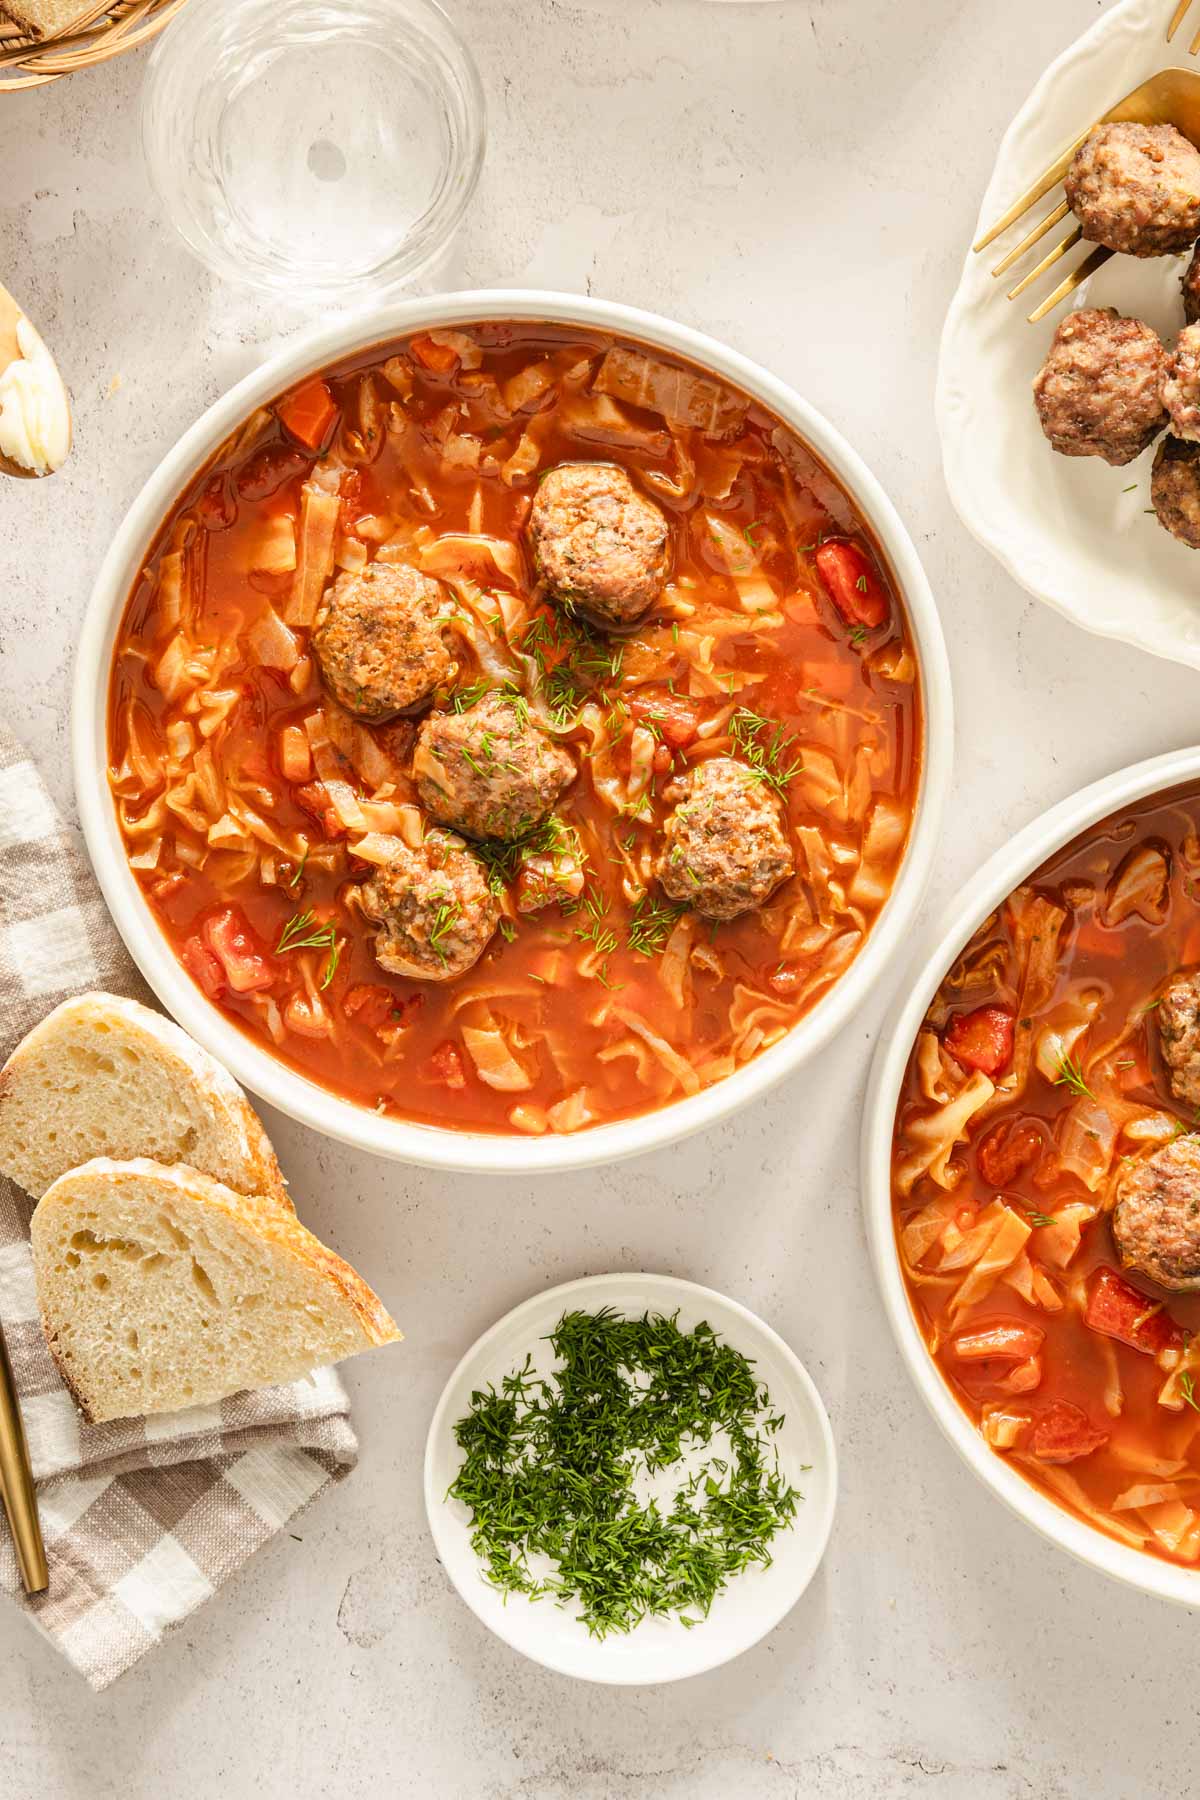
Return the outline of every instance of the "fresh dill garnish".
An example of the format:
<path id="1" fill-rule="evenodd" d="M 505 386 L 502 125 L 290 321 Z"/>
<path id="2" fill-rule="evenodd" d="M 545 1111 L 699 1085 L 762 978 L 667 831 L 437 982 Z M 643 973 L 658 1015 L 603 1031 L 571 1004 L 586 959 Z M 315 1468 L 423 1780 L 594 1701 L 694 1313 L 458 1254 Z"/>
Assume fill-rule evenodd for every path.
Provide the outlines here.
<path id="1" fill-rule="evenodd" d="M 552 814 L 544 820 L 527 827 L 510 838 L 481 841 L 474 846 L 475 855 L 485 868 L 489 886 L 497 895 L 516 877 L 523 862 L 534 856 L 548 856 L 557 861 L 569 859 L 584 867 L 585 860 L 578 834 L 558 816 Z"/>
<path id="2" fill-rule="evenodd" d="M 743 535 L 750 548 L 756 551 L 761 547 L 752 534 L 765 520 L 753 520 L 751 524 L 743 528 Z"/>
<path id="3" fill-rule="evenodd" d="M 1094 1097 L 1086 1081 L 1081 1065 L 1066 1052 L 1060 1059 L 1053 1084 L 1067 1087 L 1078 1096 L 1090 1098 Z"/>
<path id="4" fill-rule="evenodd" d="M 682 906 L 646 894 L 634 906 L 628 922 L 626 941 L 630 949 L 644 956 L 651 957 L 662 953 L 673 928 L 686 909 Z"/>
<path id="5" fill-rule="evenodd" d="M 309 845 L 306 843 L 300 859 L 291 877 L 287 880 L 286 885 L 289 889 L 294 889 L 302 878 L 309 854 Z"/>
<path id="6" fill-rule="evenodd" d="M 477 704 L 490 690 L 492 684 L 488 678 L 482 676 L 471 683 L 456 690 L 449 696 L 449 706 L 454 713 L 459 714 Z"/>
<path id="7" fill-rule="evenodd" d="M 794 736 L 786 733 L 782 724 L 775 723 L 745 707 L 738 707 L 727 724 L 730 739 L 743 755 L 751 774 L 781 794 L 785 793 L 790 783 L 804 764 L 799 754 L 789 760 L 785 760 L 795 740 Z"/>
<path id="8" fill-rule="evenodd" d="M 569 724 L 586 698 L 609 702 L 608 688 L 620 683 L 624 650 L 623 644 L 598 638 L 573 616 L 561 610 L 539 614 L 527 623 L 518 648 L 534 662 L 538 687 L 557 726 Z"/>
<path id="9" fill-rule="evenodd" d="M 285 924 L 275 949 L 277 955 L 308 948 L 326 949 L 327 959 L 320 986 L 323 990 L 330 985 L 339 963 L 342 945 L 332 921 L 317 926 L 312 907 L 290 917 Z"/>
<path id="10" fill-rule="evenodd" d="M 867 634 L 866 628 L 861 624 L 854 627 L 849 636 L 849 642 L 853 645 L 857 646 L 865 641 Z"/>
<path id="11" fill-rule="evenodd" d="M 1028 1222 L 1033 1228 L 1042 1228 L 1051 1226 L 1057 1223 L 1057 1216 L 1031 1209 L 1026 1211 L 1025 1215 Z"/>
<path id="12" fill-rule="evenodd" d="M 690 1332 L 658 1313 L 628 1320 L 606 1309 L 565 1313 L 549 1336 L 556 1367 L 542 1379 L 528 1355 L 521 1367 L 471 1397 L 470 1409 L 453 1430 L 464 1459 L 447 1495 L 470 1508 L 471 1541 L 489 1583 L 506 1595 L 553 1596 L 560 1606 L 577 1605 L 579 1618 L 594 1638 L 631 1630 L 645 1617 L 677 1615 L 685 1625 L 699 1624 L 731 1577 L 751 1566 L 770 1566 L 772 1539 L 792 1524 L 801 1495 L 782 1475 L 773 1438 L 781 1422 L 751 1363 L 702 1321 Z M 641 1501 L 635 1483 L 684 1463 L 673 1496 Z"/>
<path id="13" fill-rule="evenodd" d="M 1185 1403 L 1200 1413 L 1200 1400 L 1196 1396 L 1194 1390 L 1194 1378 L 1188 1370 L 1180 1373 L 1179 1384 Z"/>
<path id="14" fill-rule="evenodd" d="M 600 890 L 588 887 L 580 898 L 578 910 L 584 915 L 580 923 L 576 925 L 574 935 L 582 942 L 591 943 L 602 957 L 607 957 L 619 944 L 618 934 L 604 922 L 609 909 L 609 900 Z"/>
<path id="15" fill-rule="evenodd" d="M 502 915 L 498 922 L 498 927 L 505 942 L 512 943 L 517 935 L 517 929 L 513 921 Z"/>
<path id="16" fill-rule="evenodd" d="M 429 947 L 444 966 L 446 962 L 444 940 L 460 916 L 461 908 L 457 901 L 447 901 L 439 904 L 429 934 L 428 941 Z"/>

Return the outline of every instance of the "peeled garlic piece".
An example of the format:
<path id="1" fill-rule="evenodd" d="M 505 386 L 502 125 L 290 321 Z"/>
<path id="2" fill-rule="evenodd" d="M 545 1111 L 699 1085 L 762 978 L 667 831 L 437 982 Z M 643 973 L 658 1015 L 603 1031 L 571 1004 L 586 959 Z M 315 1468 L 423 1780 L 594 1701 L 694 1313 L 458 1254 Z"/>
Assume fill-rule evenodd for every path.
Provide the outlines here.
<path id="1" fill-rule="evenodd" d="M 71 442 L 71 415 L 66 390 L 53 358 L 35 327 L 6 290 L 0 287 L 0 471 L 16 476 L 44 476 L 57 470 L 68 456 Z"/>

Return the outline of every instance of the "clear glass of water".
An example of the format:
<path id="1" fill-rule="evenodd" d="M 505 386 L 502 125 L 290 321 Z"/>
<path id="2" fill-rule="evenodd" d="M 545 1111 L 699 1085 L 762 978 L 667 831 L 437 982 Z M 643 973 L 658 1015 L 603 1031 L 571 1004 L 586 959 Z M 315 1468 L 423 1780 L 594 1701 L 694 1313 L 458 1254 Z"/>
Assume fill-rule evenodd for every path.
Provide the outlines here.
<path id="1" fill-rule="evenodd" d="M 221 276 L 286 296 L 296 305 L 323 298 L 353 303 L 419 277 L 446 249 L 477 182 L 485 146 L 485 104 L 477 70 L 460 37 L 435 0 L 191 0 L 161 35 L 150 58 L 142 103 L 142 137 L 151 179 L 172 222 L 196 254 Z"/>

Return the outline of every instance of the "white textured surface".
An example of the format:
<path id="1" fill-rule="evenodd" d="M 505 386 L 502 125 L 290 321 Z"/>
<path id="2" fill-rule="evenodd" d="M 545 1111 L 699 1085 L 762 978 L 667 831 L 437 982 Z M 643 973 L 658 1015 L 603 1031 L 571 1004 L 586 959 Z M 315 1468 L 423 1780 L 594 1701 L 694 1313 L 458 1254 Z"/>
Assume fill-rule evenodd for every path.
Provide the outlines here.
<path id="1" fill-rule="evenodd" d="M 276 1140 L 304 1217 L 371 1276 L 409 1334 L 405 1346 L 348 1367 L 364 1449 L 361 1469 L 202 1613 L 107 1695 L 94 1700 L 15 1614 L 0 1613 L 0 1791 L 14 1800 L 231 1796 L 485 1796 L 499 1800 L 649 1796 L 1141 1800 L 1193 1791 L 1195 1619 L 1102 1582 L 1033 1538 L 974 1482 L 911 1393 L 876 1306 L 858 1212 L 854 1148 L 868 1053 L 883 995 L 824 1060 L 732 1126 L 651 1159 L 553 1185 L 408 1174 L 280 1126 Z M 1195 738 L 1197 676 L 1084 636 L 1024 596 L 966 536 L 944 498 L 931 415 L 936 339 L 1000 131 L 1046 62 L 1096 15 L 1095 1 L 832 0 L 721 8 L 690 0 L 449 0 L 475 42 L 493 106 L 491 153 L 461 247 L 459 278 L 586 288 L 677 314 L 776 368 L 841 426 L 888 485 L 926 558 L 945 619 L 958 692 L 960 768 L 931 905 L 1042 806 L 1111 767 Z M 524 1664 L 476 1624 L 433 1562 L 421 1511 L 420 1458 L 428 1416 L 451 1364 L 484 1326 L 540 1284 L 638 1263 L 720 1287 L 758 1310 L 792 1343 L 822 1387 L 841 1447 L 843 1493 L 829 1558 L 796 1612 L 761 1646 L 725 1671 L 663 1690 L 592 1691 Z M 178 429 L 301 319 L 213 287 L 154 217 L 135 142 L 136 59 L 0 104 L 0 270 L 44 329 L 74 393 L 78 442 L 68 472 L 41 488 L 7 483 L 0 495 L 0 700 L 67 804 L 64 711 L 74 630 L 97 556 L 126 502 Z"/>

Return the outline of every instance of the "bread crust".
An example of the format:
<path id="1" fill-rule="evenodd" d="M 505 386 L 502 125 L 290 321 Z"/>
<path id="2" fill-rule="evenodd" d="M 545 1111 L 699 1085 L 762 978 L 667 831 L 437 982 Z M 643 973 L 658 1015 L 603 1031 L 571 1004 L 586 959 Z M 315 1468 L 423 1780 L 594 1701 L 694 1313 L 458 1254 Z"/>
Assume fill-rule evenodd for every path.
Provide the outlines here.
<path id="1" fill-rule="evenodd" d="M 378 1297 L 357 1272 L 305 1228 L 298 1219 L 264 1196 L 242 1196 L 186 1164 L 165 1165 L 143 1158 L 121 1161 L 101 1156 L 60 1177 L 39 1201 L 30 1224 L 42 1330 L 55 1364 L 85 1420 L 96 1423 L 96 1413 L 68 1369 L 58 1341 L 57 1331 L 43 1303 L 41 1250 L 54 1229 L 54 1213 L 79 1205 L 81 1183 L 152 1182 L 166 1202 L 174 1195 L 194 1205 L 210 1207 L 237 1228 L 295 1259 L 306 1272 L 331 1286 L 348 1307 L 362 1336 L 361 1351 L 402 1340 L 402 1334 Z M 102 1412 L 102 1418 L 127 1415 Z"/>
<path id="2" fill-rule="evenodd" d="M 160 1056 L 175 1064 L 182 1079 L 190 1082 L 205 1108 L 220 1119 L 237 1140 L 247 1173 L 246 1189 L 265 1196 L 294 1216 L 294 1211 L 275 1152 L 259 1119 L 239 1085 L 222 1065 L 169 1019 L 132 999 L 94 991 L 69 998 L 54 1009 L 19 1042 L 0 1071 L 0 1170 L 20 1180 L 5 1144 L 4 1103 L 17 1087 L 23 1073 L 39 1054 L 53 1054 L 55 1034 L 94 1029 L 99 1024 L 151 1038 Z"/>

